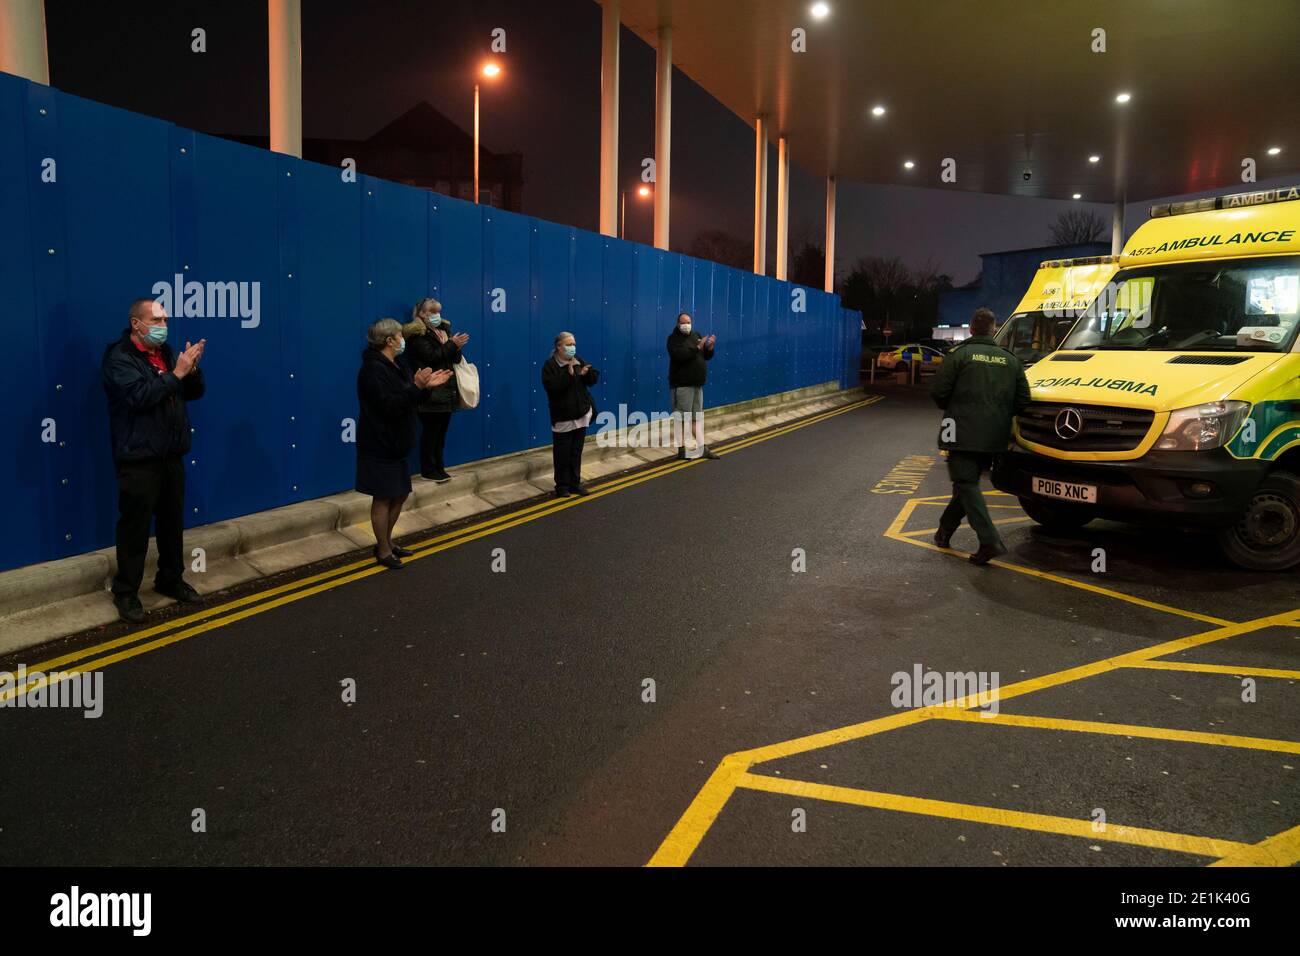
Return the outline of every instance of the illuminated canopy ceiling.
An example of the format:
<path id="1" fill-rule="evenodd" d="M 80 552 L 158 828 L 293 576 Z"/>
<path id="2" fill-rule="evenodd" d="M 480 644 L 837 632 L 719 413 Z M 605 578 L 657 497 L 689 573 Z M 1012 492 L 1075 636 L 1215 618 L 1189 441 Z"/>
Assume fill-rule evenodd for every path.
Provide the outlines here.
<path id="1" fill-rule="evenodd" d="M 828 0 L 829 15 L 814 19 L 811 0 L 621 0 L 621 22 L 653 47 L 660 23 L 673 26 L 673 60 L 679 69 L 752 126 L 759 113 L 770 117 L 773 143 L 781 132 L 789 137 L 793 164 L 813 173 L 861 181 L 1056 198 L 1110 202 L 1119 190 L 1115 178 L 1122 165 L 1128 201 L 1227 187 L 1242 187 L 1242 160 L 1255 159 L 1258 179 L 1300 174 L 1300 0 Z M 791 30 L 806 29 L 807 52 L 793 53 Z M 956 159 L 956 183 L 940 181 L 943 159 Z M 1104 29 L 1106 53 L 1092 53 L 1095 29 Z M 674 137 L 676 150 L 690 149 L 688 137 Z M 1131 93 L 1130 103 L 1116 104 L 1120 92 Z"/>

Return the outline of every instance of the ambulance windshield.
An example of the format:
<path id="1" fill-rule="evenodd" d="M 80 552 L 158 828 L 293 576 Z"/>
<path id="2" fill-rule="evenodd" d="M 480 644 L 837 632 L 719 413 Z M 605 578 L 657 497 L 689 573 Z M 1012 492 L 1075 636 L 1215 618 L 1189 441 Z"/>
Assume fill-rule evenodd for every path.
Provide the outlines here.
<path id="1" fill-rule="evenodd" d="M 1062 345 L 1062 349 L 1111 349 L 1169 351 L 1286 351 L 1294 345 L 1300 323 L 1300 259 L 1280 258 L 1175 264 L 1121 272 L 1101 293 Z"/>

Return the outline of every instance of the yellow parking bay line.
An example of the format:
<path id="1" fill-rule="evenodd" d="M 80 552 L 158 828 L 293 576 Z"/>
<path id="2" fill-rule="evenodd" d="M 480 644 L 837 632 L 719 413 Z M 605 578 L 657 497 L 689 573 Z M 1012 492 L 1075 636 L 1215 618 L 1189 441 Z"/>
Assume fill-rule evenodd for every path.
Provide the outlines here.
<path id="1" fill-rule="evenodd" d="M 938 531 L 938 528 L 928 528 L 912 531 L 900 532 L 901 535 L 909 537 L 919 537 L 927 535 L 932 535 Z M 992 523 L 999 525 L 1004 525 L 1032 521 L 1032 519 L 1026 516 L 1012 518 L 994 519 Z"/>
<path id="2" fill-rule="evenodd" d="M 1235 852 L 1211 864 L 1216 867 L 1241 866 L 1262 866 L 1291 867 L 1300 861 L 1300 825 L 1250 846 L 1246 852 Z"/>
<path id="3" fill-rule="evenodd" d="M 719 764 L 646 865 L 654 867 L 684 866 L 736 789 L 740 779 L 755 763 L 859 739 L 871 735 L 922 722 L 930 716 L 927 708 L 919 708 L 789 741 L 727 755 Z"/>
<path id="4" fill-rule="evenodd" d="M 1296 754 L 1300 754 L 1300 742 L 1159 727 L 1004 713 L 989 716 L 976 711 L 951 709 L 934 714 L 939 719 L 996 725 L 1078 732 L 1182 742 L 1203 745 L 1210 745 Z"/>
<path id="5" fill-rule="evenodd" d="M 135 657 L 246 618 L 358 581 L 388 569 L 367 558 L 234 600 L 26 667 L 30 674 L 39 672 L 43 675 L 0 693 L 0 702 L 24 695 L 49 684 L 51 675 L 57 673 L 59 680 Z M 595 487 L 589 496 L 547 500 L 461 528 L 439 534 L 411 546 L 415 553 L 403 562 L 408 564 L 456 546 L 565 510 L 699 463 L 705 459 L 672 460 Z M 873 396 L 800 420 L 718 449 L 725 454 L 881 401 L 883 396 Z M 157 635 L 166 635 L 156 640 L 139 643 Z M 64 666 L 77 661 L 75 668 Z"/>
<path id="6" fill-rule="evenodd" d="M 995 559 L 989 563 L 997 567 L 1050 581 L 1147 608 L 1219 626 L 1232 623 L 1223 619 L 1147 600 L 1118 591 L 1044 571 L 1015 564 L 1002 559 Z M 930 542 L 911 537 L 903 530 L 916 505 L 936 502 L 919 499 L 910 499 L 884 533 L 884 537 L 964 559 L 968 558 L 968 554 L 950 549 L 943 549 Z"/>
<path id="7" fill-rule="evenodd" d="M 987 704 L 991 698 L 973 694 L 938 705 L 903 711 L 892 715 L 726 755 L 646 865 L 651 866 L 682 866 L 686 864 L 743 779 L 747 779 L 749 768 L 760 763 L 828 747 L 917 724 L 936 717 L 949 718 L 970 708 Z M 1229 623 L 1215 629 L 1001 687 L 992 696 L 992 700 L 1005 700 L 1053 687 L 1272 626 L 1294 622 L 1300 609 L 1235 624 Z M 1246 859 L 1256 860 L 1252 846 L 1227 841 L 1211 841 Z M 941 801 L 930 801 L 931 815 L 941 815 L 937 809 L 946 805 Z M 963 719 L 989 720 L 974 713 Z M 1223 856 L 1217 851 L 1204 855 Z M 1258 740 L 1254 738 L 1230 738 L 1242 740 Z M 1151 732 L 1153 728 L 1134 728 Z"/>
<path id="8" fill-rule="evenodd" d="M 1108 823 L 1099 830 L 1091 819 L 1080 819 L 857 789 L 749 773 L 743 773 L 737 781 L 737 787 L 765 792 L 894 811 L 1126 844 L 1216 858 L 1237 855 L 1247 859 L 1263 858 L 1264 852 L 1256 846 L 1239 842 Z"/>
<path id="9" fill-rule="evenodd" d="M 1300 670 L 1291 670 L 1229 665 L 1210 664 L 1180 661 L 1153 661 L 1130 664 L 1130 667 L 1147 669 L 1260 677 L 1295 680 L 1300 678 Z"/>

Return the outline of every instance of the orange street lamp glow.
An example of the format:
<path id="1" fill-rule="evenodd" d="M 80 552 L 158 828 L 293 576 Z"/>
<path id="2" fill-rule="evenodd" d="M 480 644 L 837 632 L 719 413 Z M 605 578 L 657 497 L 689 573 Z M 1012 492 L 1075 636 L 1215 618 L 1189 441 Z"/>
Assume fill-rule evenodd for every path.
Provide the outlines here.
<path id="1" fill-rule="evenodd" d="M 473 156 L 474 166 L 473 200 L 475 204 L 479 204 L 480 184 L 480 135 L 479 131 L 480 115 L 480 94 L 479 85 L 476 81 L 474 85 L 474 130 L 473 134 L 474 144 Z M 482 75 L 489 78 L 496 78 L 502 71 L 501 67 L 493 62 L 488 62 L 481 69 Z"/>
<path id="2" fill-rule="evenodd" d="M 642 185 L 638 190 L 638 195 L 643 198 L 651 196 L 651 191 L 648 186 Z"/>

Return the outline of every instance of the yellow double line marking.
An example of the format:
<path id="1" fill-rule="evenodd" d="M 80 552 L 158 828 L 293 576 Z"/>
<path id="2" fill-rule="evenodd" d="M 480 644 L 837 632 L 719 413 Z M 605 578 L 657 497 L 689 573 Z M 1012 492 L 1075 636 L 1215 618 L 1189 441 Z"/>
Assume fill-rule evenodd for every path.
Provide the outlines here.
<path id="1" fill-rule="evenodd" d="M 364 559 L 246 596 L 138 631 L 29 666 L 27 670 L 42 675 L 0 693 L 0 701 L 27 694 L 48 683 L 51 671 L 61 679 L 123 661 L 252 616 L 355 582 L 387 570 L 370 559 Z M 589 496 L 545 501 L 456 530 L 437 535 L 418 544 L 406 564 L 596 499 L 698 464 L 703 459 L 673 460 L 624 477 L 594 489 Z M 718 454 L 725 455 L 883 400 L 878 394 L 753 436 L 734 441 L 718 449 Z"/>

